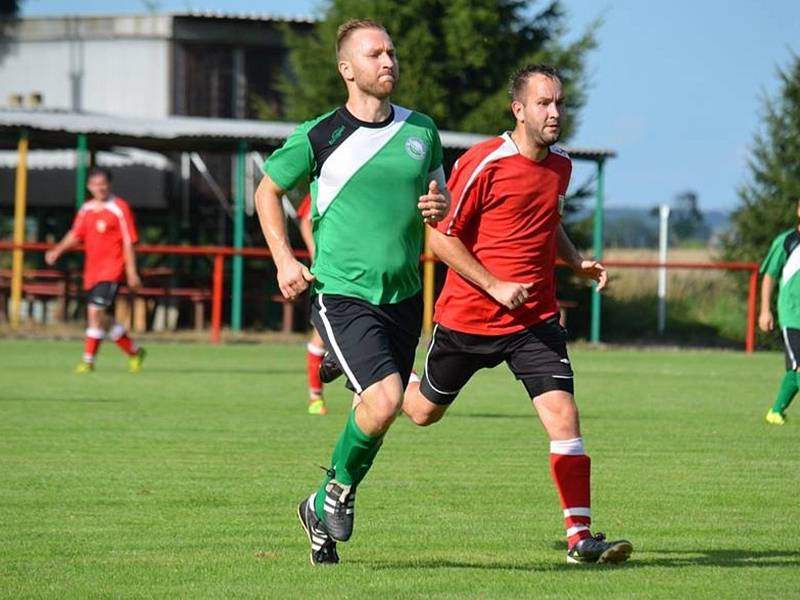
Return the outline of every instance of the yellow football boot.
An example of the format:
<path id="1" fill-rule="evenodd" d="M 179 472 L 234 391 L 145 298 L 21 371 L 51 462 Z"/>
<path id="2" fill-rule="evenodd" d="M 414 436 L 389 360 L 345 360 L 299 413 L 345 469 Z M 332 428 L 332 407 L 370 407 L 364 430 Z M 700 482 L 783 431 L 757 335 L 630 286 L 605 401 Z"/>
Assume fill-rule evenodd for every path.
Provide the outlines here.
<path id="1" fill-rule="evenodd" d="M 325 399 L 319 398 L 310 400 L 308 406 L 308 414 L 318 416 L 324 416 L 328 414 L 328 410 L 324 400 Z"/>
<path id="2" fill-rule="evenodd" d="M 129 373 L 139 373 L 142 369 L 143 362 L 146 356 L 146 352 L 144 348 L 140 348 L 136 354 L 129 359 Z"/>
<path id="3" fill-rule="evenodd" d="M 770 424 L 777 425 L 784 425 L 786 421 L 786 417 L 780 413 L 775 412 L 770 409 L 767 414 L 765 418 L 766 422 Z"/>

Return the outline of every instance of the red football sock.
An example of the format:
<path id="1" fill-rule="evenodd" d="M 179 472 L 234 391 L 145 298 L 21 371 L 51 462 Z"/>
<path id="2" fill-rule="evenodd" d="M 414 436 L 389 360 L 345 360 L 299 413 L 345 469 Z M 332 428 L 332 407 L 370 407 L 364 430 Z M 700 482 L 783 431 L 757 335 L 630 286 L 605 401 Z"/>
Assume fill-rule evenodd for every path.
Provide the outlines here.
<path id="1" fill-rule="evenodd" d="M 133 356 L 136 355 L 139 349 L 138 345 L 130 338 L 126 330 L 121 324 L 117 323 L 111 328 L 110 335 L 111 339 L 117 344 L 119 348 L 129 356 Z"/>
<path id="2" fill-rule="evenodd" d="M 83 361 L 87 363 L 94 364 L 99 348 L 104 336 L 104 330 L 97 328 L 87 328 L 86 331 L 85 348 L 83 357 Z"/>
<path id="3" fill-rule="evenodd" d="M 319 369 L 326 350 L 310 342 L 307 345 L 307 365 L 309 393 L 311 396 L 318 397 L 322 395 L 323 389 L 323 384 L 319 376 Z"/>
<path id="4" fill-rule="evenodd" d="M 567 531 L 567 541 L 570 548 L 580 540 L 591 535 L 589 528 L 591 523 L 590 475 L 591 469 L 591 460 L 584 452 L 582 437 L 568 440 L 551 441 L 550 455 L 551 473 L 560 497 L 564 516 L 565 527 Z"/>

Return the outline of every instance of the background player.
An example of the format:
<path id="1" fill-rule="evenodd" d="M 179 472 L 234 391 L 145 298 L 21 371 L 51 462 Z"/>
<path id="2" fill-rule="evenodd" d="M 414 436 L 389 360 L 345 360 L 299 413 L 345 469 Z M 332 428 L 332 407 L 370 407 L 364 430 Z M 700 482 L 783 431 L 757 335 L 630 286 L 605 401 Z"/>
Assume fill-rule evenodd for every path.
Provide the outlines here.
<path id="1" fill-rule="evenodd" d="M 328 410 L 324 400 L 323 383 L 320 378 L 319 369 L 326 351 L 323 339 L 316 329 L 312 327 L 312 334 L 307 346 L 307 373 L 309 394 L 308 409 L 308 414 L 323 416 L 328 414 Z M 313 262 L 315 246 L 313 237 L 311 219 L 311 197 L 308 193 L 297 208 L 297 216 L 299 220 L 299 227 L 302 238 Z"/>
<path id="2" fill-rule="evenodd" d="M 579 275 L 596 280 L 601 290 L 607 279 L 605 268 L 596 261 L 582 259 L 560 224 L 572 163 L 565 152 L 554 145 L 559 137 L 564 100 L 557 71 L 544 65 L 531 65 L 514 74 L 511 87 L 512 111 L 516 120 L 515 130 L 474 146 L 457 161 L 448 183 L 454 200 L 449 214 L 431 234 L 431 248 L 449 266 L 446 282 L 436 304 L 436 325 L 427 354 L 422 382 L 408 385 L 403 410 L 420 426 L 440 420 L 461 389 L 476 371 L 506 362 L 517 379 L 522 382 L 550 439 L 551 472 L 561 499 L 568 541 L 567 561 L 573 563 L 618 562 L 628 559 L 633 547 L 627 540 L 607 542 L 602 534 L 591 536 L 590 460 L 584 451 L 577 408 L 573 395 L 573 373 L 567 352 L 565 330 L 559 325 L 555 289 L 555 260 L 560 257 Z"/>
<path id="3" fill-rule="evenodd" d="M 298 514 L 311 544 L 311 560 L 314 564 L 339 562 L 335 542 L 349 540 L 353 529 L 355 492 L 380 449 L 384 435 L 400 411 L 421 328 L 422 308 L 419 262 L 425 220 L 440 220 L 448 210 L 439 133 L 430 118 L 389 102 L 400 73 L 391 38 L 382 26 L 366 19 L 345 22 L 337 32 L 337 66 L 347 88 L 346 105 L 299 126 L 265 164 L 265 175 L 256 193 L 256 204 L 263 231 L 277 266 L 279 287 L 288 299 L 296 297 L 313 283 L 312 321 L 348 376 L 348 385 L 360 396 L 334 449 L 330 468 L 318 490 L 300 503 Z M 285 220 L 280 200 L 283 191 L 310 179 L 315 253 L 312 273 L 294 257 L 286 235 Z"/>
<path id="4" fill-rule="evenodd" d="M 58 244 L 45 255 L 46 264 L 53 265 L 64 252 L 83 243 L 85 252 L 83 279 L 83 286 L 87 293 L 87 327 L 83 359 L 75 369 L 75 373 L 89 373 L 93 371 L 100 344 L 107 334 L 129 357 L 129 371 L 140 372 L 145 353 L 129 336 L 124 326 L 114 321 L 113 308 L 123 276 L 132 290 L 141 286 L 137 271 L 134 244 L 139 240 L 133 216 L 127 202 L 112 193 L 110 172 L 100 167 L 93 167 L 88 171 L 87 186 L 92 198 L 85 202 L 76 215 L 71 229 Z"/>
<path id="5" fill-rule="evenodd" d="M 763 275 L 761 290 L 761 306 L 759 318 L 759 326 L 764 332 L 773 330 L 775 323 L 771 308 L 772 293 L 776 279 L 779 283 L 777 303 L 778 319 L 784 344 L 786 369 L 776 399 L 765 417 L 768 424 L 783 425 L 786 420 L 785 412 L 797 393 L 800 381 L 800 310 L 800 198 L 797 204 L 797 226 L 778 235 L 774 240 L 760 270 Z"/>

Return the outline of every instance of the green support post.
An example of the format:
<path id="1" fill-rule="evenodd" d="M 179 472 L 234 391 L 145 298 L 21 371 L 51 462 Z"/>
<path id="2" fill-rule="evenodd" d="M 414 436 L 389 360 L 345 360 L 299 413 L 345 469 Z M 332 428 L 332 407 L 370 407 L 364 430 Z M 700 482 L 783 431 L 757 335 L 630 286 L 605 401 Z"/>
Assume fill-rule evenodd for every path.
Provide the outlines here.
<path id="1" fill-rule="evenodd" d="M 593 258 L 601 261 L 603 252 L 603 240 L 604 230 L 603 226 L 604 212 L 604 159 L 599 159 L 597 163 L 597 177 L 596 200 L 594 219 L 593 236 Z M 592 287 L 591 318 L 590 337 L 591 343 L 598 343 L 600 340 L 601 322 L 601 298 L 600 294 L 597 290 L 597 284 L 593 282 Z"/>
<path id="2" fill-rule="evenodd" d="M 86 188 L 88 164 L 88 139 L 86 134 L 82 133 L 77 136 L 76 161 L 76 206 L 78 209 L 83 205 L 86 194 Z"/>
<path id="3" fill-rule="evenodd" d="M 245 162 L 247 147 L 246 142 L 240 141 L 237 148 L 235 167 L 234 229 L 233 243 L 234 249 L 242 249 L 244 240 L 245 195 Z M 242 327 L 242 299 L 243 277 L 243 257 L 237 253 L 232 260 L 232 290 L 231 327 L 232 331 L 240 331 Z"/>

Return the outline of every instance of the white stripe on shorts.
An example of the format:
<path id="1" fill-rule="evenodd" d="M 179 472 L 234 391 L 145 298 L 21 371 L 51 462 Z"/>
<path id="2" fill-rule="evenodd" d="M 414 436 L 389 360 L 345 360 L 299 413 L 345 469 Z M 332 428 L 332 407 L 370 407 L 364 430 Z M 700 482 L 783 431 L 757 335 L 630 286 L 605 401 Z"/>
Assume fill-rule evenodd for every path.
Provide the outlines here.
<path id="1" fill-rule="evenodd" d="M 324 325 L 331 344 L 331 349 L 336 356 L 338 361 L 344 372 L 355 389 L 355 392 L 360 395 L 364 391 L 362 387 L 355 377 L 341 350 L 337 341 L 334 336 L 333 330 L 330 322 L 326 315 L 327 309 L 323 302 L 323 294 L 319 293 L 318 299 L 321 309 L 319 313 Z"/>
<path id="2" fill-rule="evenodd" d="M 792 370 L 797 370 L 798 364 L 790 343 L 788 337 L 788 333 L 787 328 L 782 328 L 782 333 L 785 346 L 786 350 L 791 362 Z"/>
<path id="3" fill-rule="evenodd" d="M 449 396 L 457 395 L 461 390 L 449 391 L 444 391 L 437 388 L 433 383 L 430 376 L 429 361 L 429 357 L 435 343 L 436 338 L 436 334 L 438 330 L 438 322 L 434 327 L 431 337 L 431 339 L 425 359 L 425 375 L 429 385 L 436 393 Z"/>

